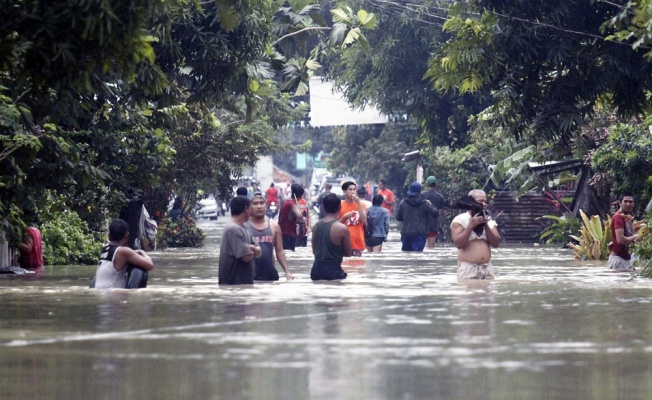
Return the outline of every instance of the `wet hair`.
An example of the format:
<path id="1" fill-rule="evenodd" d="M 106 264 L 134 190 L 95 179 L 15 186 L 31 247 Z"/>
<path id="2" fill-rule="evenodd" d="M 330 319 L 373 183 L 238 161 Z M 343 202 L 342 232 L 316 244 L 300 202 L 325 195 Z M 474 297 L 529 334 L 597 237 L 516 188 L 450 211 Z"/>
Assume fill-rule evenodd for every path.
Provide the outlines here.
<path id="1" fill-rule="evenodd" d="M 231 200 L 230 205 L 231 212 L 232 216 L 237 216 L 241 214 L 248 208 L 250 204 L 250 200 L 245 196 L 238 195 Z"/>
<path id="2" fill-rule="evenodd" d="M 236 196 L 247 196 L 248 192 L 248 189 L 245 187 L 238 187 L 236 191 Z"/>
<path id="3" fill-rule="evenodd" d="M 270 187 L 274 187 L 275 185 L 273 181 L 270 185 Z"/>
<path id="4" fill-rule="evenodd" d="M 322 202 L 326 213 L 336 213 L 340 211 L 341 205 L 341 201 L 338 195 L 333 193 L 329 193 L 323 198 Z"/>
<path id="5" fill-rule="evenodd" d="M 381 206 L 384 200 L 384 196 L 379 194 L 376 194 L 372 199 L 372 205 L 375 206 Z"/>
<path id="6" fill-rule="evenodd" d="M 381 179 L 378 180 L 378 183 L 386 184 L 386 180 L 381 178 Z"/>
<path id="7" fill-rule="evenodd" d="M 357 195 L 361 197 L 366 197 L 367 192 L 365 187 L 363 186 L 361 186 L 357 188 Z"/>
<path id="8" fill-rule="evenodd" d="M 625 190 L 623 191 L 622 191 L 619 197 L 619 201 L 622 201 L 626 196 L 631 197 L 633 198 L 634 196 L 633 192 L 630 190 Z"/>
<path id="9" fill-rule="evenodd" d="M 120 219 L 116 219 L 110 223 L 109 228 L 109 241 L 119 241 L 123 239 L 129 232 L 129 226 L 126 221 Z"/>
<path id="10" fill-rule="evenodd" d="M 301 185 L 297 183 L 293 183 L 291 186 L 291 191 L 292 195 L 298 199 L 302 198 L 304 193 L 304 189 Z"/>
<path id="11" fill-rule="evenodd" d="M 341 186 L 342 190 L 345 191 L 352 185 L 357 186 L 354 181 L 345 181 Z"/>

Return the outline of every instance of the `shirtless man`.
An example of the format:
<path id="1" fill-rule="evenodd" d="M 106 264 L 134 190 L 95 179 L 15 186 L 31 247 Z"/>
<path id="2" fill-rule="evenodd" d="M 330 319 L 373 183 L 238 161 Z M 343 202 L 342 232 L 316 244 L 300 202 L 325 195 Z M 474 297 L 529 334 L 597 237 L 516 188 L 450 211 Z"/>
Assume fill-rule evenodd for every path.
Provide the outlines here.
<path id="1" fill-rule="evenodd" d="M 260 258 L 255 258 L 255 271 L 254 280 L 273 281 L 279 280 L 279 276 L 274 264 L 274 253 L 285 274 L 287 280 L 294 279 L 288 269 L 288 263 L 283 248 L 282 232 L 280 226 L 275 222 L 270 219 L 266 219 L 266 201 L 261 192 L 255 192 L 250 203 L 250 220 L 244 224 L 252 235 L 257 245 L 261 247 L 262 254 Z"/>
<path id="2" fill-rule="evenodd" d="M 501 241 L 496 222 L 490 217 L 486 218 L 481 211 L 468 210 L 454 218 L 451 224 L 451 234 L 455 245 L 458 249 L 458 280 L 473 279 L 494 279 L 493 267 L 491 263 L 491 247 L 497 248 Z M 481 205 L 483 211 L 487 209 L 487 197 L 484 191 L 476 189 L 470 191 L 468 195 Z"/>

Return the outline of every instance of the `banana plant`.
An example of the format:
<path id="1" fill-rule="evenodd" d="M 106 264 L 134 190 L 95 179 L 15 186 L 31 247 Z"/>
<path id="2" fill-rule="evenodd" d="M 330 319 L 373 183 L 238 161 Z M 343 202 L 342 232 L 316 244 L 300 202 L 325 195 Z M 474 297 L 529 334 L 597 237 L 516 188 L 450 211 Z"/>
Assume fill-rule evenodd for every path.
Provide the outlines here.
<path id="1" fill-rule="evenodd" d="M 576 260 L 606 260 L 610 254 L 609 245 L 611 242 L 611 217 L 607 216 L 607 220 L 603 223 L 599 216 L 595 215 L 589 217 L 580 209 L 582 224 L 579 235 L 570 235 L 571 238 L 578 242 L 577 244 L 569 243 L 569 247 L 573 250 Z"/>

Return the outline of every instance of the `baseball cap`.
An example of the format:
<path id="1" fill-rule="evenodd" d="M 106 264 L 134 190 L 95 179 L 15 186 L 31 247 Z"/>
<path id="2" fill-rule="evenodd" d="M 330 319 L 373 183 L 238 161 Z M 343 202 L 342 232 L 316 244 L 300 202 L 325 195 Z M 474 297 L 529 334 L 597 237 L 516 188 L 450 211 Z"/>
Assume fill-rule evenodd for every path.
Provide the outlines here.
<path id="1" fill-rule="evenodd" d="M 257 191 L 253 193 L 252 198 L 259 197 L 264 199 L 264 197 L 261 191 Z"/>
<path id="2" fill-rule="evenodd" d="M 436 184 L 436 178 L 433 176 L 429 176 L 426 181 L 426 184 L 429 186 L 435 184 Z"/>
<path id="3" fill-rule="evenodd" d="M 414 183 L 410 184 L 409 189 L 407 192 L 408 196 L 414 196 L 420 194 L 422 190 L 422 186 L 421 184 L 417 182 L 412 182 Z"/>

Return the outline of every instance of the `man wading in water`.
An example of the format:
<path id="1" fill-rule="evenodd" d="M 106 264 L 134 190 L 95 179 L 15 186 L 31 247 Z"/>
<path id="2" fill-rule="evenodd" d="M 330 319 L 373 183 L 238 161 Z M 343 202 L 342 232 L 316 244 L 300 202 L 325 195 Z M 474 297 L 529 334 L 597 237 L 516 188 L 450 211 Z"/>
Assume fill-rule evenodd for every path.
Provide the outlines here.
<path id="1" fill-rule="evenodd" d="M 469 192 L 467 211 L 455 217 L 451 224 L 451 234 L 455 245 L 458 249 L 458 280 L 471 279 L 494 279 L 493 267 L 491 263 L 491 247 L 497 248 L 501 240 L 496 223 L 487 212 L 487 199 L 484 191 L 475 189 Z"/>

